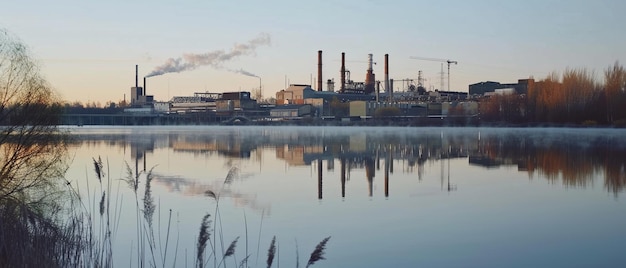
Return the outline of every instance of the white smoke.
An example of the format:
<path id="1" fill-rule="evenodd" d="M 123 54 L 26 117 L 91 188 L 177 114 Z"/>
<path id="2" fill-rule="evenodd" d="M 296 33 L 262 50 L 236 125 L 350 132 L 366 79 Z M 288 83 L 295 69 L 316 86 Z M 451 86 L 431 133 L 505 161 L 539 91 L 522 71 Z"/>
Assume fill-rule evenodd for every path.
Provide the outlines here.
<path id="1" fill-rule="evenodd" d="M 220 50 L 199 54 L 190 54 L 192 53 L 183 54 L 182 57 L 168 59 L 163 65 L 157 67 L 145 77 L 157 76 L 168 73 L 193 70 L 202 66 L 211 66 L 215 68 L 220 68 L 222 63 L 243 55 L 249 55 L 254 54 L 257 47 L 263 45 L 270 45 L 270 36 L 266 33 L 262 33 L 256 38 L 249 41 L 245 44 L 235 44 L 231 50 L 227 52 Z M 257 76 L 243 70 L 233 71 L 245 75 L 257 77 Z"/>
<path id="2" fill-rule="evenodd" d="M 254 74 L 249 72 L 242 69 L 236 70 L 231 70 L 233 69 L 229 70 L 231 72 L 241 74 L 246 76 L 255 77 L 260 77 Z"/>

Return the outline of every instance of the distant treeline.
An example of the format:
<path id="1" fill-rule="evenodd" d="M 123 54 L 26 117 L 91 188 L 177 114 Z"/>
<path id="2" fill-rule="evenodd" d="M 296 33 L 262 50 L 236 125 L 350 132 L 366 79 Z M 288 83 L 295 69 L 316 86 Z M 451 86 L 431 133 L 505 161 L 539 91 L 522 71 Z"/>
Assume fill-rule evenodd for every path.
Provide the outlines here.
<path id="1" fill-rule="evenodd" d="M 490 122 L 525 123 L 581 124 L 588 125 L 615 125 L 622 126 L 626 125 L 626 70 L 617 62 L 612 66 L 608 67 L 604 72 L 604 82 L 599 82 L 594 73 L 584 69 L 566 69 L 562 75 L 553 73 L 541 80 L 528 82 L 528 95 L 504 95 L 492 96 L 480 104 L 481 121 Z"/>

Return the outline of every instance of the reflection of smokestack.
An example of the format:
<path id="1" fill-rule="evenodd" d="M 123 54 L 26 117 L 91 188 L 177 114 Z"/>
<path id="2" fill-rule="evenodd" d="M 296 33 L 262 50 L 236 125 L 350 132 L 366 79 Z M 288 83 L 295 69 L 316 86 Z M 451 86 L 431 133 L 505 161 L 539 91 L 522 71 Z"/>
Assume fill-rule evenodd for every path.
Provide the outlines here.
<path id="1" fill-rule="evenodd" d="M 322 192 L 322 160 L 320 159 L 318 159 L 317 167 L 318 175 L 318 199 L 320 199 L 320 201 L 323 197 Z"/>
<path id="2" fill-rule="evenodd" d="M 341 67 L 341 71 L 340 69 L 341 75 L 341 83 L 340 92 L 343 93 L 345 89 L 346 80 L 345 73 L 345 54 L 346 53 L 342 52 Z"/>
<path id="3" fill-rule="evenodd" d="M 374 166 L 374 162 L 371 158 L 367 158 L 365 161 L 365 165 L 366 177 L 368 182 L 369 190 L 369 195 L 370 197 L 373 196 L 373 179 L 375 175 Z"/>
<path id="4" fill-rule="evenodd" d="M 322 54 L 322 50 L 319 50 L 318 53 L 318 80 L 317 89 L 318 91 L 322 91 Z"/>
<path id="5" fill-rule="evenodd" d="M 346 184 L 346 162 L 345 158 L 341 158 L 340 160 L 341 168 L 341 187 L 342 197 L 345 198 Z"/>
<path id="6" fill-rule="evenodd" d="M 390 164 L 390 159 L 389 157 L 385 159 L 384 174 L 384 188 L 385 196 L 388 197 L 389 195 L 389 182 Z"/>
<path id="7" fill-rule="evenodd" d="M 388 54 L 385 54 L 384 59 L 384 76 L 385 90 L 387 91 L 388 97 L 391 91 L 389 90 L 391 89 L 389 81 L 388 57 Z"/>

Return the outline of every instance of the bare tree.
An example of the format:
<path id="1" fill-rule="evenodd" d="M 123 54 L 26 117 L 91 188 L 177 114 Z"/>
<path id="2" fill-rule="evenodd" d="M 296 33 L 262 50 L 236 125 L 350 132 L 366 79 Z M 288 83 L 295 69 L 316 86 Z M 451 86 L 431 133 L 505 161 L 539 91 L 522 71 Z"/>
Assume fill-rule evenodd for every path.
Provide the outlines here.
<path id="1" fill-rule="evenodd" d="M 26 46 L 4 29 L 0 29 L 0 200 L 36 194 L 25 190 L 49 186 L 59 181 L 52 181 L 53 178 L 59 179 L 63 174 L 66 154 L 65 145 L 65 136 L 57 127 L 61 110 L 49 85 L 40 74 L 37 65 L 30 57 Z M 37 195 L 43 194 L 40 190 Z"/>
<path id="2" fill-rule="evenodd" d="M 606 107 L 607 121 L 611 123 L 618 119 L 626 119 L 621 117 L 626 115 L 626 113 L 620 113 L 620 111 L 624 111 L 623 101 L 626 100 L 626 70 L 616 61 L 613 66 L 608 67 L 605 71 L 605 85 Z"/>

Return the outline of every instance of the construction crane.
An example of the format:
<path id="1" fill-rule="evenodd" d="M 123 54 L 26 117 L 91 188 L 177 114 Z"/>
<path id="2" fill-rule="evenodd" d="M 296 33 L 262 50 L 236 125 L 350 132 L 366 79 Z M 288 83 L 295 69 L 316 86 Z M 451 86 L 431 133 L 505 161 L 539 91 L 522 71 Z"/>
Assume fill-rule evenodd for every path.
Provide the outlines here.
<path id="1" fill-rule="evenodd" d="M 448 91 L 450 91 L 450 65 L 453 64 L 459 64 L 457 63 L 459 62 L 450 60 L 433 58 L 411 56 L 410 59 L 421 60 L 431 61 L 442 62 L 447 63 L 448 73 Z"/>

